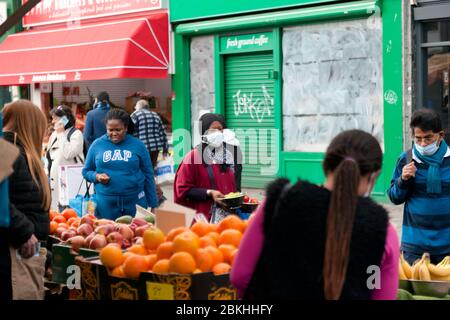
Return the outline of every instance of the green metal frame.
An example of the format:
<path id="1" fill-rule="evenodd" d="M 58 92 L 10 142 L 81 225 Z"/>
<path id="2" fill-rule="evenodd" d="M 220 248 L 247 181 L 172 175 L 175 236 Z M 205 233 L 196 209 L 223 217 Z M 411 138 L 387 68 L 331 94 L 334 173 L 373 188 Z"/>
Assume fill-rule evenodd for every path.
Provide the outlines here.
<path id="1" fill-rule="evenodd" d="M 175 45 L 176 73 L 173 78 L 173 87 L 176 93 L 176 99 L 174 103 L 174 129 L 182 128 L 190 130 L 190 95 L 189 72 L 189 39 L 193 36 L 209 34 L 215 35 L 215 93 L 216 111 L 220 113 L 224 111 L 223 59 L 224 55 L 220 53 L 219 37 L 228 34 L 259 32 L 271 29 L 274 33 L 274 69 L 281 75 L 276 83 L 275 103 L 276 127 L 281 129 L 279 139 L 279 175 L 286 176 L 293 180 L 299 177 L 318 183 L 323 182 L 324 175 L 321 164 L 323 153 L 283 152 L 282 119 L 282 54 L 281 27 L 286 26 L 314 23 L 325 20 L 332 21 L 357 18 L 370 16 L 374 12 L 381 12 L 383 33 L 383 96 L 396 96 L 395 103 L 390 99 L 384 99 L 384 140 L 385 150 L 382 173 L 378 180 L 373 193 L 374 198 L 381 201 L 387 201 L 386 193 L 397 158 L 401 152 L 403 144 L 402 111 L 402 2 L 397 0 L 390 0 L 370 1 L 366 0 L 315 7 L 273 12 L 268 14 L 258 14 L 233 18 L 182 24 L 176 27 Z M 287 165 L 293 162 L 302 162 L 301 174 L 290 171 Z"/>

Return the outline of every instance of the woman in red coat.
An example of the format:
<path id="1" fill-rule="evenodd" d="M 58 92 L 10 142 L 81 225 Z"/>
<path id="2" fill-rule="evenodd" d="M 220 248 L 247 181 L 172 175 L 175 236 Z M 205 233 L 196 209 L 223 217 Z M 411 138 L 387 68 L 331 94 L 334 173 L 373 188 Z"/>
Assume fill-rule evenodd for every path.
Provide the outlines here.
<path id="1" fill-rule="evenodd" d="M 240 157 L 238 157 L 239 148 L 229 143 L 235 144 L 236 139 L 230 139 L 224 138 L 223 132 L 226 126 L 223 116 L 209 113 L 203 115 L 200 119 L 200 124 L 202 139 L 202 143 L 197 146 L 185 156 L 177 171 L 174 184 L 174 198 L 176 203 L 195 209 L 199 213 L 203 213 L 209 221 L 211 217 L 211 210 L 213 203 L 222 204 L 219 199 L 231 192 L 235 192 L 240 183 L 240 172 L 242 168 Z M 213 177 L 210 177 L 210 171 Z"/>

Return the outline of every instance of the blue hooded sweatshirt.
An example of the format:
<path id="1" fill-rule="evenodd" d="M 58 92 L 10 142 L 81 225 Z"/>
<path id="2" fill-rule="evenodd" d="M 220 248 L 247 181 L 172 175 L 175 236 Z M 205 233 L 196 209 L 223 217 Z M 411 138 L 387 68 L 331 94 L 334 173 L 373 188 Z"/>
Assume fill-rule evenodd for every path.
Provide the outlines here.
<path id="1" fill-rule="evenodd" d="M 105 120 L 106 116 L 110 109 L 109 103 L 103 103 L 101 104 L 97 104 L 94 109 L 88 112 L 86 117 L 84 130 L 83 133 L 85 142 L 87 150 L 93 142 L 98 138 L 102 136 L 106 133 L 106 127 Z"/>
<path id="2" fill-rule="evenodd" d="M 116 144 L 112 143 L 106 134 L 100 138 L 95 140 L 88 152 L 84 168 L 82 172 L 84 177 L 87 181 L 94 182 L 96 192 L 99 196 L 103 195 L 108 196 L 128 196 L 137 195 L 144 191 L 149 206 L 153 208 L 157 207 L 158 203 L 153 170 L 149 154 L 145 146 L 139 139 L 127 134 L 122 142 Z M 109 183 L 105 185 L 96 182 L 96 174 L 106 173 L 110 178 Z"/>

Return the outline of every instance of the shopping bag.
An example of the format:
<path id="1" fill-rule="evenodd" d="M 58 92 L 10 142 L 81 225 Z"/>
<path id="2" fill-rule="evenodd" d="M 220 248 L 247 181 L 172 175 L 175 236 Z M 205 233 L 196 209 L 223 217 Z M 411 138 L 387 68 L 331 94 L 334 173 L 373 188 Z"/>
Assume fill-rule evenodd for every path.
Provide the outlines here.
<path id="1" fill-rule="evenodd" d="M 58 183 L 59 193 L 59 197 L 58 201 L 59 205 L 64 206 L 70 205 L 69 202 L 70 199 L 74 199 L 78 194 L 85 194 L 85 184 L 83 184 L 84 179 L 82 173 L 83 165 L 81 164 L 71 165 L 62 165 L 58 167 L 59 173 L 59 179 Z M 79 189 L 80 184 L 83 186 Z"/>
<path id="2" fill-rule="evenodd" d="M 97 206 L 97 202 L 95 193 L 91 194 L 90 192 L 90 188 L 92 184 L 83 179 L 80 185 L 78 193 L 75 197 L 69 200 L 69 206 L 76 211 L 77 215 L 81 217 L 88 214 L 94 214 Z M 83 184 L 84 181 L 86 185 L 86 191 L 84 195 L 79 193 Z"/>
<path id="3" fill-rule="evenodd" d="M 224 218 L 230 214 L 230 213 L 226 211 L 222 208 L 216 204 L 213 204 L 213 205 L 210 212 L 211 216 L 210 221 L 211 224 L 217 224 L 221 222 Z"/>
<path id="4" fill-rule="evenodd" d="M 173 183 L 175 178 L 174 163 L 173 156 L 167 156 L 167 157 L 157 162 L 155 173 L 156 182 L 158 185 L 169 184 Z"/>

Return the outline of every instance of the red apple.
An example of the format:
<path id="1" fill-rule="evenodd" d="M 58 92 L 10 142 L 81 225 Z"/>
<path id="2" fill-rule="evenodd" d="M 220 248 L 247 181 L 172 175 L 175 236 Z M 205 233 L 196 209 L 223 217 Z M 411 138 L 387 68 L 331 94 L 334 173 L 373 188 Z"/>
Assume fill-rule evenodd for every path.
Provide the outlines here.
<path id="1" fill-rule="evenodd" d="M 127 225 L 118 223 L 119 224 L 116 224 L 115 230 L 120 233 L 123 237 L 125 239 L 131 240 L 134 236 L 134 233 L 132 229 Z"/>
<path id="2" fill-rule="evenodd" d="M 143 237 L 143 235 L 145 231 L 146 230 L 152 227 L 148 224 L 146 225 L 140 226 L 135 229 L 134 233 L 135 237 Z"/>
<path id="3" fill-rule="evenodd" d="M 67 243 L 71 246 L 72 250 L 78 252 L 80 248 L 84 246 L 85 238 L 81 236 L 75 236 L 69 239 L 68 239 Z"/>
<path id="4" fill-rule="evenodd" d="M 112 224 L 104 224 L 97 227 L 96 226 L 95 233 L 100 234 L 102 234 L 106 236 L 115 230 L 115 226 Z"/>
<path id="5" fill-rule="evenodd" d="M 99 219 L 95 221 L 94 225 L 97 226 L 112 224 L 114 224 L 114 222 L 110 220 L 106 219 Z"/>
<path id="6" fill-rule="evenodd" d="M 76 236 L 77 235 L 76 231 L 72 230 L 67 230 L 63 232 L 62 232 L 61 236 L 61 240 L 64 241 L 66 241 L 72 237 Z"/>
<path id="7" fill-rule="evenodd" d="M 137 225 L 138 227 L 141 226 L 147 225 L 148 223 L 145 219 L 141 218 L 133 218 L 131 223 Z"/>
<path id="8" fill-rule="evenodd" d="M 124 239 L 122 244 L 122 248 L 125 249 L 131 246 L 132 244 L 131 240 L 132 241 L 133 240 L 125 239 Z"/>
<path id="9" fill-rule="evenodd" d="M 91 224 L 87 223 L 83 223 L 85 224 L 81 224 L 77 229 L 77 233 L 82 236 L 85 237 L 89 236 L 94 230 Z"/>
<path id="10" fill-rule="evenodd" d="M 92 225 L 90 226 L 94 226 L 96 220 L 95 216 L 94 216 L 90 214 L 83 216 L 80 221 L 80 225 L 81 225 L 86 223 Z"/>
<path id="11" fill-rule="evenodd" d="M 101 234 L 96 234 L 90 242 L 89 244 L 89 248 L 92 249 L 97 250 L 101 249 L 107 245 L 107 241 L 105 236 Z"/>
<path id="12" fill-rule="evenodd" d="M 56 236 L 61 239 L 61 236 L 63 232 L 67 231 L 67 228 L 63 227 L 58 227 L 56 230 Z"/>
<path id="13" fill-rule="evenodd" d="M 248 203 L 250 199 L 248 195 L 245 195 L 243 199 L 244 204 L 245 203 Z"/>
<path id="14" fill-rule="evenodd" d="M 110 243 L 116 243 L 121 247 L 123 243 L 124 238 L 123 237 L 119 232 L 115 231 L 108 234 L 107 238 L 107 242 Z"/>
<path id="15" fill-rule="evenodd" d="M 86 237 L 84 243 L 83 247 L 88 248 L 89 248 L 90 242 L 94 237 L 95 235 L 95 233 L 92 233 Z"/>

